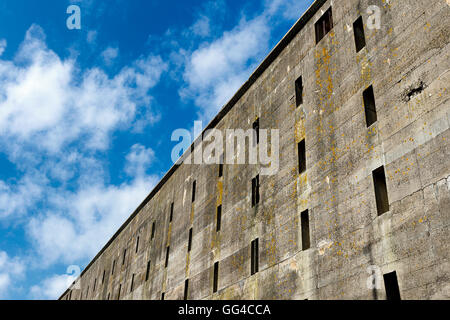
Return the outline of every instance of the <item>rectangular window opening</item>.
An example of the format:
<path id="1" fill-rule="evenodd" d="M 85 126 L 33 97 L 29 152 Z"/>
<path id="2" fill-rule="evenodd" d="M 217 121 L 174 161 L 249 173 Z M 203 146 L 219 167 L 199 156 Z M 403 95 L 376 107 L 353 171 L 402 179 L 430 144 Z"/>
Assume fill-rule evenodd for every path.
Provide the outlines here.
<path id="1" fill-rule="evenodd" d="M 260 200 L 259 187 L 259 175 L 256 176 L 256 177 L 252 179 L 252 207 L 254 207 L 258 204 Z"/>
<path id="2" fill-rule="evenodd" d="M 166 250 L 166 254 L 165 267 L 166 269 L 168 266 L 169 258 L 170 246 L 168 246 Z"/>
<path id="3" fill-rule="evenodd" d="M 156 228 L 155 223 L 154 221 L 152 225 L 151 240 L 155 239 L 154 238 L 155 234 L 155 226 Z"/>
<path id="4" fill-rule="evenodd" d="M 365 110 L 366 121 L 367 127 L 370 127 L 373 123 L 377 122 L 377 116 L 375 100 L 373 86 L 369 86 L 363 93 L 364 106 Z"/>
<path id="5" fill-rule="evenodd" d="M 133 290 L 134 286 L 134 282 L 135 274 L 132 274 L 131 284 L 130 289 L 130 294 Z"/>
<path id="6" fill-rule="evenodd" d="M 328 32 L 332 30 L 333 26 L 332 9 L 332 7 L 330 7 L 315 24 L 316 44 L 318 44 L 325 36 Z"/>
<path id="7" fill-rule="evenodd" d="M 187 300 L 188 299 L 189 283 L 189 279 L 186 279 L 185 281 L 184 296 L 184 300 Z"/>
<path id="8" fill-rule="evenodd" d="M 117 300 L 120 300 L 121 289 L 121 285 L 120 283 L 118 293 Z"/>
<path id="9" fill-rule="evenodd" d="M 383 275 L 386 293 L 386 299 L 389 300 L 401 300 L 400 292 L 396 272 L 394 271 L 395 272 L 388 273 Z"/>
<path id="10" fill-rule="evenodd" d="M 306 172 L 306 148 L 305 139 L 302 140 L 302 141 L 298 143 L 298 155 L 299 173 L 301 174 L 305 172 Z"/>
<path id="11" fill-rule="evenodd" d="M 223 175 L 223 163 L 220 163 L 219 166 L 219 177 L 222 177 Z"/>
<path id="12" fill-rule="evenodd" d="M 128 250 L 124 249 L 123 256 L 123 260 L 122 265 L 124 265 L 126 260 L 126 251 Z"/>
<path id="13" fill-rule="evenodd" d="M 258 238 L 254 240 L 253 240 L 251 244 L 251 275 L 253 275 L 259 271 L 259 240 Z"/>
<path id="14" fill-rule="evenodd" d="M 302 77 L 300 76 L 295 82 L 295 87 L 296 105 L 297 107 L 303 103 L 303 88 Z"/>
<path id="15" fill-rule="evenodd" d="M 219 167 L 218 178 L 223 177 L 224 160 L 224 154 L 221 154 L 220 158 L 219 159 Z"/>
<path id="16" fill-rule="evenodd" d="M 95 292 L 96 288 L 96 286 L 97 278 L 94 279 L 93 292 Z"/>
<path id="17" fill-rule="evenodd" d="M 258 120 L 257 118 L 253 124 L 253 146 L 259 144 L 259 134 L 260 136 L 259 128 L 260 130 L 259 121 L 259 117 Z"/>
<path id="18" fill-rule="evenodd" d="M 355 38 L 356 52 L 357 52 L 361 51 L 366 45 L 365 38 L 363 20 L 361 16 L 353 23 L 354 36 Z"/>
<path id="19" fill-rule="evenodd" d="M 104 282 L 105 278 L 106 270 L 103 271 L 102 280 L 102 285 Z"/>
<path id="20" fill-rule="evenodd" d="M 214 274 L 213 287 L 213 291 L 214 293 L 217 292 L 218 288 L 218 276 L 219 262 L 215 262 L 214 267 Z"/>
<path id="21" fill-rule="evenodd" d="M 139 248 L 139 237 L 138 235 L 136 242 L 136 248 L 135 252 L 137 253 Z"/>
<path id="22" fill-rule="evenodd" d="M 147 262 L 146 273 L 145 281 L 148 281 L 149 277 L 150 270 L 151 264 L 151 260 L 150 260 Z"/>
<path id="23" fill-rule="evenodd" d="M 373 179 L 375 191 L 376 202 L 378 215 L 381 215 L 389 211 L 389 203 L 387 190 L 386 179 L 385 173 L 384 166 L 380 167 L 372 172 Z"/>
<path id="24" fill-rule="evenodd" d="M 113 276 L 115 269 L 115 260 L 113 260 L 112 269 L 111 275 L 112 274 Z"/>
<path id="25" fill-rule="evenodd" d="M 221 228 L 221 219 L 222 209 L 222 205 L 219 205 L 217 208 L 216 226 L 216 232 L 219 232 Z"/>
<path id="26" fill-rule="evenodd" d="M 174 203 L 172 201 L 170 209 L 170 217 L 169 222 L 172 222 L 173 218 Z"/>
<path id="27" fill-rule="evenodd" d="M 302 239 L 302 250 L 306 250 L 310 248 L 310 237 L 309 218 L 309 211 L 307 210 L 301 213 L 301 219 Z"/>
<path id="28" fill-rule="evenodd" d="M 192 190 L 192 202 L 195 202 L 196 190 L 196 181 L 193 181 Z"/>
<path id="29" fill-rule="evenodd" d="M 161 300 L 165 300 L 165 294 L 164 291 L 161 295 Z"/>
<path id="30" fill-rule="evenodd" d="M 188 252 L 192 251 L 191 250 L 192 244 L 192 228 L 189 229 L 189 233 L 188 248 Z"/>

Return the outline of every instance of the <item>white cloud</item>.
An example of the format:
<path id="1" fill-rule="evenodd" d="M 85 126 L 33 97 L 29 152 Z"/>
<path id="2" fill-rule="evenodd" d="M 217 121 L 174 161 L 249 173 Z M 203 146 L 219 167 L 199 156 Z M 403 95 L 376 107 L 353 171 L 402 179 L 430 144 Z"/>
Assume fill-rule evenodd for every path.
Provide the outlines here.
<path id="1" fill-rule="evenodd" d="M 107 186 L 100 184 L 83 186 L 75 193 L 54 194 L 50 195 L 55 210 L 50 210 L 44 214 L 32 217 L 28 225 L 27 231 L 31 238 L 37 251 L 42 258 L 42 268 L 58 261 L 70 264 L 76 261 L 92 259 L 101 248 L 144 199 L 158 181 L 158 176 L 147 176 L 134 179 L 131 183 L 118 186 Z"/>
<path id="2" fill-rule="evenodd" d="M 92 45 L 96 43 L 96 39 L 97 39 L 98 32 L 94 30 L 89 30 L 91 31 L 88 31 L 86 38 L 87 43 Z"/>
<path id="3" fill-rule="evenodd" d="M 195 35 L 203 37 L 209 36 L 211 31 L 210 24 L 210 19 L 207 17 L 202 15 L 192 26 L 190 29 L 193 33 Z"/>
<path id="4" fill-rule="evenodd" d="M 7 46 L 7 41 L 5 39 L 1 39 L 0 42 L 0 56 L 2 55 L 5 50 Z"/>
<path id="5" fill-rule="evenodd" d="M 100 249 L 150 192 L 159 178 L 147 173 L 155 153 L 150 149 L 138 144 L 134 145 L 126 158 L 126 165 L 122 170 L 129 175 L 130 180 L 119 185 L 110 185 L 109 162 L 103 157 L 110 146 L 111 136 L 119 130 L 132 129 L 137 125 L 142 128 L 158 119 L 158 113 L 153 110 L 153 99 L 149 91 L 158 83 L 167 66 L 159 56 L 142 56 L 110 77 L 100 67 L 80 70 L 75 59 L 63 59 L 46 46 L 44 32 L 40 27 L 33 25 L 28 32 L 13 60 L 0 59 L 0 150 L 17 169 L 16 179 L 0 180 L 0 221 L 19 221 L 25 225 L 25 234 L 32 246 L 26 254 L 30 268 L 45 268 L 56 263 L 74 264 L 90 261 Z M 34 286 L 31 293 L 34 297 L 54 298 L 66 284 L 63 276 L 56 275 Z M 5 295 L 18 276 L 6 271 L 8 267 L 0 255 L 0 295 Z M 10 267 L 14 259 L 8 259 Z"/>
<path id="6" fill-rule="evenodd" d="M 9 292 L 12 291 L 13 284 L 16 279 L 20 279 L 23 275 L 25 271 L 25 265 L 22 261 L 17 258 L 10 258 L 6 252 L 0 250 L 0 299 L 7 298 Z"/>
<path id="7" fill-rule="evenodd" d="M 312 0 L 268 0 L 264 3 L 262 12 L 250 19 L 243 18 L 231 31 L 225 31 L 213 41 L 202 43 L 199 48 L 187 54 L 179 50 L 180 54 L 171 56 L 179 60 L 180 56 L 187 56 L 183 78 L 187 85 L 179 91 L 181 97 L 193 99 L 195 103 L 200 109 L 199 115 L 201 120 L 208 122 L 245 82 L 269 51 L 269 43 L 271 36 L 271 30 L 282 21 L 298 19 Z M 201 16 L 190 29 L 195 30 L 201 30 L 209 20 L 209 16 Z"/>
<path id="8" fill-rule="evenodd" d="M 304 13 L 307 8 L 313 1 L 311 0 L 301 0 L 303 1 L 295 0 L 266 0 L 265 4 L 266 8 L 266 13 L 271 16 L 280 15 L 287 20 L 295 20 L 299 19 L 302 14 Z"/>
<path id="9" fill-rule="evenodd" d="M 9 274 L 5 273 L 0 273 L 0 298 L 4 296 L 7 291 L 8 287 L 9 287 L 11 282 Z"/>
<path id="10" fill-rule="evenodd" d="M 116 47 L 108 47 L 108 48 L 104 50 L 101 54 L 102 57 L 106 65 L 111 65 L 118 56 L 119 54 L 119 49 Z"/>
<path id="11" fill-rule="evenodd" d="M 239 25 L 232 30 L 224 33 L 221 37 L 210 43 L 203 45 L 192 53 L 188 59 L 184 75 L 187 87 L 183 88 L 180 92 L 183 97 L 193 98 L 195 102 L 202 110 L 205 114 L 205 118 L 209 119 L 230 99 L 232 95 L 245 81 L 250 74 L 251 70 L 267 50 L 270 32 L 265 16 L 261 16 L 249 21 L 242 20 Z"/>
<path id="12" fill-rule="evenodd" d="M 52 51 L 47 48 L 43 39 L 43 31 L 37 26 L 32 26 L 28 32 L 15 61 L 0 60 L 0 137 L 0 144 L 7 139 L 10 146 L 11 139 L 22 145 L 32 142 L 34 148 L 43 149 L 49 152 L 58 152 L 65 145 L 79 139 L 84 139 L 84 148 L 105 150 L 109 143 L 108 137 L 112 130 L 129 125 L 134 119 L 139 108 L 148 108 L 152 97 L 147 93 L 159 80 L 161 74 L 166 68 L 160 57 L 154 56 L 143 57 L 135 61 L 132 66 L 124 68 L 111 79 L 100 69 L 94 67 L 78 75 L 74 60 L 62 60 Z"/>
<path id="13" fill-rule="evenodd" d="M 12 186 L 0 180 L 0 220 L 10 216 L 19 217 L 25 215 L 27 211 L 39 198 L 42 193 L 42 185 L 37 183 L 38 179 L 27 176 L 19 180 L 18 184 Z"/>
<path id="14" fill-rule="evenodd" d="M 68 275 L 54 275 L 45 279 L 38 285 L 32 286 L 30 290 L 30 295 L 33 299 L 37 299 L 41 300 L 48 299 L 54 300 L 60 297 L 70 285 L 74 281 L 76 280 L 74 276 Z"/>
<path id="15" fill-rule="evenodd" d="M 144 177 L 146 172 L 150 166 L 150 165 L 154 158 L 154 151 L 139 144 L 136 144 L 132 146 L 130 153 L 126 157 L 126 164 L 125 171 L 129 176 L 136 177 Z"/>

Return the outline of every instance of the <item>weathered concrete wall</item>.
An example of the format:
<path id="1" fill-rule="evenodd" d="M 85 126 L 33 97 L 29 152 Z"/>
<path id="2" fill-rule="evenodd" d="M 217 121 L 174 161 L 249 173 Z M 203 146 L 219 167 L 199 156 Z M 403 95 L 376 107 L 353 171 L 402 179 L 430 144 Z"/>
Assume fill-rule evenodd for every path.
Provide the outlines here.
<path id="1" fill-rule="evenodd" d="M 261 200 L 256 208 L 251 207 L 251 180 L 260 170 L 259 165 L 225 165 L 223 178 L 218 178 L 218 165 L 181 165 L 160 189 L 82 275 L 79 289 L 68 290 L 61 299 L 117 299 L 121 286 L 120 299 L 159 299 L 164 291 L 166 299 L 183 299 L 185 279 L 189 278 L 189 299 L 385 299 L 385 287 L 370 290 L 366 285 L 369 265 L 378 266 L 383 274 L 396 270 L 402 299 L 427 299 L 450 298 L 450 226 L 450 137 L 449 68 L 450 8 L 445 0 L 358 0 L 332 1 L 328 0 L 215 127 L 250 129 L 254 120 L 260 117 L 260 128 L 280 128 L 280 170 L 274 176 L 260 176 Z M 356 54 L 352 24 L 361 15 L 367 23 L 367 7 L 374 4 L 382 9 L 381 30 L 370 29 L 365 25 L 366 47 Z M 390 212 L 377 216 L 372 170 L 385 165 Z M 331 4 L 335 28 L 316 45 L 313 25 Z M 378 119 L 371 127 L 366 127 L 362 91 L 370 85 L 374 88 Z M 311 248 L 302 252 L 300 213 L 308 208 L 310 216 Z M 259 237 L 259 272 L 250 276 L 250 243 Z M 307 172 L 298 175 L 297 143 L 306 138 Z M 304 86 L 303 104 L 296 109 L 294 82 L 301 74 Z M 220 260 L 218 292 L 213 294 L 213 265 Z M 216 232 L 216 206 L 222 204 L 222 231 Z M 425 89 L 407 99 L 407 93 L 421 81 Z M 187 251 L 189 227 L 193 227 L 192 252 Z M 197 180 L 196 201 L 190 202 L 193 180 Z M 165 269 L 166 248 L 170 244 L 169 264 Z M 170 204 L 174 204 L 173 222 L 169 223 Z M 147 282 L 145 269 L 150 259 L 152 264 Z M 156 224 L 155 238 L 151 240 L 152 222 Z M 137 236 L 141 245 L 135 253 Z M 132 292 L 130 282 L 135 274 Z M 110 272 L 115 259 L 115 272 Z M 124 249 L 127 257 L 122 265 Z"/>

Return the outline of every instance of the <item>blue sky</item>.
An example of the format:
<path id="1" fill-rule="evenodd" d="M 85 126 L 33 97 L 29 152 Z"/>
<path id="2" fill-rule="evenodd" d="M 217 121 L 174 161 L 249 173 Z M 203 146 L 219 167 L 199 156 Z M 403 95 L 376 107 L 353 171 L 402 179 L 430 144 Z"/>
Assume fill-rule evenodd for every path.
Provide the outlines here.
<path id="1" fill-rule="evenodd" d="M 69 265 L 84 268 L 172 165 L 171 150 L 177 142 L 171 142 L 171 133 L 178 128 L 192 129 L 195 120 L 201 120 L 205 125 L 247 79 L 250 74 L 307 8 L 313 0 L 208 1 L 90 0 L 67 1 L 59 0 L 13 0 L 0 2 L 0 299 L 55 299 L 64 291 L 74 275 L 68 272 Z M 72 3 L 81 8 L 81 30 L 69 30 L 66 26 L 67 8 Z"/>

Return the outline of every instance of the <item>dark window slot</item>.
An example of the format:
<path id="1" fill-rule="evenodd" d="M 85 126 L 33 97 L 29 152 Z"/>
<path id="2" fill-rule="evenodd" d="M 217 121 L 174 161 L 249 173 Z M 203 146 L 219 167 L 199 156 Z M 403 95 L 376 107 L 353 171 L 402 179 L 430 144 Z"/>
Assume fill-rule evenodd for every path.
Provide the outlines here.
<path id="1" fill-rule="evenodd" d="M 259 175 L 256 176 L 256 177 L 252 179 L 252 207 L 254 207 L 258 204 L 260 200 L 259 185 Z"/>
<path id="2" fill-rule="evenodd" d="M 251 244 L 251 275 L 253 275 L 259 271 L 259 240 L 258 238 L 254 240 L 253 240 Z"/>
<path id="3" fill-rule="evenodd" d="M 332 10 L 331 6 L 315 24 L 316 44 L 320 42 L 325 36 L 328 32 L 332 30 L 333 26 Z"/>
<path id="4" fill-rule="evenodd" d="M 145 281 L 148 281 L 149 277 L 150 269 L 151 265 L 151 261 L 150 259 L 147 263 L 146 274 Z"/>
<path id="5" fill-rule="evenodd" d="M 224 156 L 223 153 L 220 157 L 219 164 L 219 178 L 223 176 L 224 159 Z"/>
<path id="6" fill-rule="evenodd" d="M 306 250 L 310 248 L 310 237 L 309 218 L 309 211 L 307 210 L 301 213 L 301 219 L 302 239 L 302 250 Z"/>
<path id="7" fill-rule="evenodd" d="M 373 86 L 369 86 L 363 93 L 364 106 L 365 110 L 366 121 L 367 127 L 369 127 L 374 123 L 377 121 L 377 116 L 375 100 Z"/>
<path id="8" fill-rule="evenodd" d="M 192 228 L 189 229 L 189 233 L 188 248 L 188 252 L 192 251 L 191 250 L 192 244 Z"/>
<path id="9" fill-rule="evenodd" d="M 135 274 L 132 274 L 131 284 L 130 289 L 130 294 L 133 290 L 134 286 L 134 282 Z"/>
<path id="10" fill-rule="evenodd" d="M 189 279 L 186 279 L 185 281 L 184 296 L 184 300 L 187 300 L 188 299 L 189 283 Z"/>
<path id="11" fill-rule="evenodd" d="M 139 248 L 139 237 L 138 235 L 136 242 L 136 248 L 135 252 L 137 253 Z"/>
<path id="12" fill-rule="evenodd" d="M 219 262 L 215 262 L 214 267 L 214 274 L 213 287 L 213 291 L 214 293 L 217 292 L 218 288 L 218 274 L 219 266 Z"/>
<path id="13" fill-rule="evenodd" d="M 301 174 L 305 172 L 306 170 L 306 148 L 305 139 L 298 143 L 298 155 L 299 173 Z"/>
<path id="14" fill-rule="evenodd" d="M 168 266 L 169 258 L 170 246 L 168 246 L 166 250 L 166 255 L 165 264 L 165 268 L 169 267 Z"/>
<path id="15" fill-rule="evenodd" d="M 387 189 L 385 173 L 384 166 L 382 166 L 372 172 L 373 179 L 375 191 L 376 202 L 378 215 L 381 215 L 389 211 L 389 203 Z"/>
<path id="16" fill-rule="evenodd" d="M 395 271 L 390 273 L 383 275 L 386 293 L 386 296 L 387 300 L 401 300 L 400 292 L 396 273 Z"/>
<path id="17" fill-rule="evenodd" d="M 152 239 L 153 241 L 155 234 L 155 230 L 156 226 L 154 221 L 152 224 L 151 241 Z"/>
<path id="18" fill-rule="evenodd" d="M 172 222 L 173 218 L 174 203 L 172 201 L 170 208 L 170 217 L 169 222 Z"/>
<path id="19" fill-rule="evenodd" d="M 260 131 L 259 133 L 260 128 L 259 121 L 259 117 L 253 124 L 253 146 L 259 144 L 259 139 Z"/>
<path id="20" fill-rule="evenodd" d="M 222 209 L 222 205 L 219 205 L 217 208 L 216 226 L 216 230 L 217 232 L 220 231 L 221 227 L 221 221 Z"/>
<path id="21" fill-rule="evenodd" d="M 360 51 L 366 46 L 364 29 L 363 20 L 361 16 L 354 22 L 353 26 L 355 41 L 356 48 L 356 52 Z"/>
<path id="22" fill-rule="evenodd" d="M 303 88 L 302 77 L 300 76 L 295 82 L 295 87 L 296 105 L 297 107 L 303 103 Z"/>
<path id="23" fill-rule="evenodd" d="M 192 202 L 195 202 L 196 190 L 196 181 L 194 181 L 192 187 Z"/>

